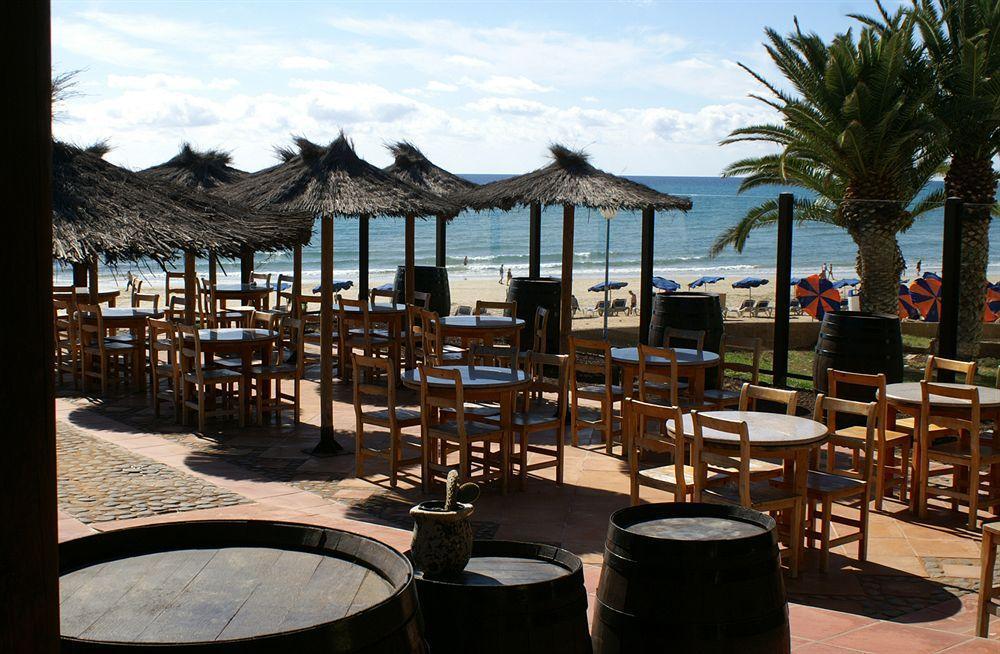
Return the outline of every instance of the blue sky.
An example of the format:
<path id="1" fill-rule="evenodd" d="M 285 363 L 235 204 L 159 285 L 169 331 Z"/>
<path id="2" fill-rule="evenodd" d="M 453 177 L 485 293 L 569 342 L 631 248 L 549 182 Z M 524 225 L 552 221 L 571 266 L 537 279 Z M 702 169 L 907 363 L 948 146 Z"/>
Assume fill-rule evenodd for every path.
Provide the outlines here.
<path id="1" fill-rule="evenodd" d="M 717 141 L 735 127 L 772 118 L 768 108 L 746 96 L 761 89 L 736 64 L 741 62 L 776 79 L 761 44 L 765 25 L 787 33 L 796 14 L 803 28 L 829 36 L 852 25 L 845 13 L 873 11 L 871 0 L 848 1 L 506 2 L 53 2 L 53 61 L 56 72 L 79 69 L 78 95 L 64 103 L 55 137 L 85 145 L 107 137 L 115 148 L 107 159 L 138 169 L 169 159 L 186 140 L 198 147 L 230 149 L 237 166 L 251 171 L 274 164 L 273 146 L 286 144 L 293 133 L 324 143 L 344 129 L 363 157 L 380 166 L 390 162 L 382 144 L 401 139 L 411 140 L 440 165 L 459 173 L 516 173 L 542 166 L 550 141 L 587 149 L 596 164 L 613 172 L 641 175 L 715 175 L 729 162 L 754 151 L 751 146 L 718 146 Z"/>

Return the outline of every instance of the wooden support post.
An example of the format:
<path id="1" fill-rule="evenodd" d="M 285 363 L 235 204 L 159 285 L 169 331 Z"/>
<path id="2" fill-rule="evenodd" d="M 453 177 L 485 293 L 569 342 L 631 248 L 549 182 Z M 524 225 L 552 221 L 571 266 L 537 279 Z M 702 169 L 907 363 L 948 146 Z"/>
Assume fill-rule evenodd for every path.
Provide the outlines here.
<path id="1" fill-rule="evenodd" d="M 790 193 L 780 193 L 778 200 L 778 219 L 776 256 L 775 303 L 773 330 L 773 362 L 772 366 L 773 376 L 772 385 L 779 388 L 787 386 L 789 340 L 790 302 L 790 288 L 792 257 L 793 219 L 794 196 Z"/>
<path id="2" fill-rule="evenodd" d="M 529 215 L 529 278 L 534 279 L 541 278 L 540 269 L 541 213 L 541 206 L 538 202 L 530 204 Z"/>
<path id="3" fill-rule="evenodd" d="M 574 205 L 563 205 L 563 231 L 561 277 L 560 340 L 562 353 L 569 353 L 568 343 L 572 330 L 572 310 L 571 312 L 573 290 L 572 286 L 573 276 L 574 213 Z"/>
<path id="4" fill-rule="evenodd" d="M 184 295 L 185 299 L 184 316 L 185 324 L 190 325 L 195 325 L 196 320 L 197 287 L 196 268 L 196 261 L 195 254 L 190 251 L 184 251 Z"/>
<path id="5" fill-rule="evenodd" d="M 961 251 L 963 204 L 960 198 L 948 198 L 945 203 L 942 251 L 941 315 L 938 331 L 938 355 L 944 358 L 956 358 L 958 351 L 959 292 L 961 285 Z M 954 382 L 954 374 L 942 370 L 938 380 L 945 382 Z"/>
<path id="6" fill-rule="evenodd" d="M 300 243 L 295 245 L 293 252 L 293 278 L 291 292 L 293 300 L 290 309 L 292 316 L 298 318 L 301 310 L 299 299 L 302 293 L 302 263 L 303 247 Z"/>
<path id="7" fill-rule="evenodd" d="M 415 218 L 412 214 L 405 217 L 405 253 L 404 258 L 405 274 L 404 278 L 405 290 L 405 303 L 409 305 L 414 303 L 415 281 Z"/>
<path id="8" fill-rule="evenodd" d="M 88 287 L 90 304 L 99 304 L 99 265 L 97 255 L 93 255 L 88 264 L 89 278 Z"/>
<path id="9" fill-rule="evenodd" d="M 328 456 L 338 453 L 344 449 L 334 438 L 333 411 L 333 378 L 334 304 L 333 281 L 334 255 L 334 228 L 332 215 L 323 215 L 321 219 L 321 271 L 320 294 L 321 305 L 320 314 L 320 392 L 321 412 L 320 441 L 310 454 L 318 456 Z"/>
<path id="10" fill-rule="evenodd" d="M 208 273 L 209 285 L 211 289 L 215 289 L 217 284 L 217 276 L 218 260 L 217 255 L 214 251 L 210 251 L 208 257 Z"/>
<path id="11" fill-rule="evenodd" d="M 254 251 L 246 249 L 241 252 L 240 261 L 241 283 L 246 284 L 250 283 L 251 273 L 253 272 L 255 264 L 254 257 Z"/>
<path id="12" fill-rule="evenodd" d="M 653 273 L 654 247 L 654 226 L 655 210 L 651 207 L 645 207 L 642 212 L 641 241 L 640 286 L 639 311 L 639 343 L 649 344 L 649 329 L 652 315 L 653 293 L 652 281 Z"/>
<path id="13" fill-rule="evenodd" d="M 358 298 L 363 301 L 368 300 L 369 288 L 369 236 L 370 216 L 362 214 L 359 218 L 359 232 L 358 239 L 359 255 L 358 259 L 359 263 L 358 280 Z"/>
<path id="14" fill-rule="evenodd" d="M 7 150 L 18 154 L 3 161 L 0 185 L 10 219 L 4 222 L 3 276 L 11 282 L 4 297 L 9 307 L 16 308 L 18 328 L 11 325 L 10 345 L 5 354 L 6 374 L 0 375 L 0 399 L 8 409 L 5 421 L 5 441 L 0 484 L 0 586 L 4 590 L 0 608 L 0 651 L 9 654 L 54 654 L 59 651 L 59 614 L 55 429 L 53 380 L 51 150 L 50 82 L 51 78 L 49 2 L 11 2 L 0 4 L 0 48 L 5 66 L 4 83 L 16 101 L 6 103 L 10 124 L 0 137 Z"/>
<path id="15" fill-rule="evenodd" d="M 439 267 L 446 267 L 447 231 L 447 221 L 446 217 L 442 215 L 437 215 L 436 220 L 435 260 L 435 265 Z"/>
<path id="16" fill-rule="evenodd" d="M 89 268 L 86 263 L 72 262 L 72 268 L 73 286 L 79 288 L 87 287 L 89 284 L 88 278 L 89 274 Z"/>

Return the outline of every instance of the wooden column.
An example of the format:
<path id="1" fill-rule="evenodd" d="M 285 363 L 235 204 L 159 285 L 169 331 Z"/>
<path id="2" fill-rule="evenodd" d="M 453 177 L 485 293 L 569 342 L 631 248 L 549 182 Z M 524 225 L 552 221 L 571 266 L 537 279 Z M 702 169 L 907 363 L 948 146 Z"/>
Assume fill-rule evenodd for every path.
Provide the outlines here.
<path id="1" fill-rule="evenodd" d="M 563 231 L 561 277 L 560 340 L 562 353 L 569 353 L 568 343 L 572 330 L 572 314 L 571 309 L 572 301 L 574 225 L 574 205 L 563 205 Z"/>
<path id="2" fill-rule="evenodd" d="M 73 286 L 79 288 L 87 287 L 89 283 L 88 279 L 89 271 L 87 264 L 78 262 L 72 262 L 72 268 Z"/>
<path id="3" fill-rule="evenodd" d="M 945 203 L 944 216 L 944 230 L 942 242 L 941 299 L 941 313 L 938 331 L 938 355 L 944 358 L 957 359 L 958 349 L 958 336 L 959 302 L 961 283 L 961 243 L 963 204 L 960 198 L 948 198 Z M 943 371 L 939 376 L 939 382 L 954 382 L 954 373 Z"/>
<path id="4" fill-rule="evenodd" d="M 99 268 L 98 259 L 95 254 L 88 263 L 89 279 L 88 287 L 90 303 L 95 305 L 99 303 Z"/>
<path id="5" fill-rule="evenodd" d="M 320 344 L 320 390 L 321 412 L 320 441 L 312 452 L 313 455 L 328 456 L 344 450 L 334 438 L 333 409 L 333 377 L 334 305 L 333 280 L 334 258 L 334 228 L 332 215 L 324 215 L 321 219 L 321 274 L 320 293 L 321 299 L 320 322 L 321 337 Z"/>
<path id="6" fill-rule="evenodd" d="M 215 289 L 217 282 L 217 276 L 218 260 L 217 255 L 214 251 L 210 251 L 208 257 L 208 276 L 210 288 Z"/>
<path id="7" fill-rule="evenodd" d="M 254 260 L 254 251 L 246 249 L 241 252 L 240 261 L 241 283 L 246 284 L 250 282 L 250 276 L 253 271 L 255 263 Z"/>
<path id="8" fill-rule="evenodd" d="M 540 253 L 541 231 L 541 206 L 538 202 L 530 204 L 529 217 L 529 277 L 533 279 L 540 279 Z"/>
<path id="9" fill-rule="evenodd" d="M 649 344 L 649 329 L 651 321 L 653 298 L 652 276 L 653 277 L 655 214 L 653 207 L 647 207 L 642 210 L 641 243 L 640 285 L 639 310 L 640 317 L 639 324 L 639 343 Z"/>
<path id="10" fill-rule="evenodd" d="M 196 272 L 196 261 L 195 254 L 190 251 L 184 251 L 184 295 L 185 299 L 184 316 L 185 324 L 190 325 L 194 325 L 196 321 L 197 283 Z"/>
<path id="11" fill-rule="evenodd" d="M 16 342 L 13 337 L 4 357 L 7 374 L 0 375 L 0 396 L 6 411 L 4 455 L 0 467 L 0 586 L 4 591 L 0 606 L 0 650 L 7 654 L 54 654 L 59 651 L 57 516 L 54 399 L 53 389 L 51 148 L 50 115 L 50 19 L 48 2 L 11 2 L 0 5 L 0 52 L 3 56 L 5 85 L 16 101 L 6 103 L 9 123 L 0 138 L 7 151 L 18 153 L 1 163 L 0 186 L 10 220 L 4 222 L 3 278 L 17 281 L 8 285 L 5 301 L 17 312 Z"/>
<path id="12" fill-rule="evenodd" d="M 778 214 L 776 276 L 775 281 L 776 286 L 773 337 L 773 349 L 772 382 L 774 386 L 780 388 L 787 385 L 788 365 L 790 305 L 790 287 L 792 259 L 793 215 L 794 199 L 792 193 L 780 193 L 778 200 Z"/>
<path id="13" fill-rule="evenodd" d="M 415 217 L 408 214 L 405 218 L 405 275 L 404 279 L 405 289 L 405 304 L 413 304 L 414 300 L 415 284 Z"/>
<path id="14" fill-rule="evenodd" d="M 367 300 L 369 292 L 369 237 L 370 215 L 361 215 L 359 218 L 359 234 L 358 238 L 359 246 L 359 251 L 358 296 L 360 300 Z"/>
<path id="15" fill-rule="evenodd" d="M 445 216 L 439 215 L 436 218 L 435 261 L 435 265 L 439 267 L 446 267 L 447 229 L 447 220 Z"/>
<path id="16" fill-rule="evenodd" d="M 290 309 L 292 315 L 298 318 L 300 311 L 299 297 L 302 295 L 302 264 L 303 248 L 302 244 L 296 244 L 293 250 L 293 277 L 291 293 L 293 300 Z"/>

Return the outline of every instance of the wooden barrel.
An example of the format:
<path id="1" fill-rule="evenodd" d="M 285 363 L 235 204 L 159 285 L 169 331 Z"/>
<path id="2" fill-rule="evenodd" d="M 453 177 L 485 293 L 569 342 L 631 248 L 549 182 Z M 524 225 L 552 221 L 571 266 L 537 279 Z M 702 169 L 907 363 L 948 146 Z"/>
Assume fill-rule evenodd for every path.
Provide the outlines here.
<path id="1" fill-rule="evenodd" d="M 650 345 L 661 346 L 664 341 L 664 332 L 667 327 L 688 330 L 701 330 L 705 332 L 704 350 L 719 353 L 724 327 L 722 310 L 718 294 L 713 293 L 691 292 L 674 292 L 672 293 L 659 293 L 654 296 L 653 309 L 648 336 Z M 711 389 L 718 385 L 717 375 L 710 373 L 706 375 L 705 387 Z M 688 347 L 682 342 L 680 347 Z"/>
<path id="2" fill-rule="evenodd" d="M 814 388 L 821 392 L 827 392 L 827 369 L 832 368 L 846 371 L 871 374 L 884 373 L 888 384 L 903 381 L 903 358 L 901 332 L 899 318 L 893 315 L 848 311 L 838 311 L 826 314 L 821 325 L 815 352 L 813 374 Z M 874 390 L 857 388 L 837 393 L 842 396 L 863 401 L 871 401 L 874 397 Z"/>
<path id="3" fill-rule="evenodd" d="M 525 351 L 532 348 L 534 318 L 537 307 L 543 307 L 549 311 L 547 329 L 546 352 L 550 354 L 558 353 L 560 346 L 560 322 L 561 280 L 553 278 L 543 278 L 513 277 L 509 285 L 506 298 L 506 302 L 517 302 L 517 317 L 525 320 L 526 328 L 521 337 L 521 349 Z"/>
<path id="4" fill-rule="evenodd" d="M 431 293 L 431 309 L 441 316 L 450 315 L 451 305 L 450 287 L 447 267 L 429 266 L 414 266 L 415 291 L 420 292 Z M 394 282 L 395 303 L 405 303 L 405 266 L 398 266 Z"/>
<path id="5" fill-rule="evenodd" d="M 379 654 L 400 652 L 414 654 L 426 652 L 410 562 L 402 554 L 375 540 L 344 531 L 313 526 L 265 521 L 199 521 L 154 525 L 112 531 L 59 544 L 61 652 L 215 652 L 265 653 L 306 652 Z"/>
<path id="6" fill-rule="evenodd" d="M 428 646 L 434 654 L 464 653 L 491 654 L 548 654 L 555 652 L 570 654 L 590 654 L 592 650 L 587 621 L 587 596 L 580 559 L 566 550 L 543 544 L 500 541 L 475 541 L 471 560 L 461 575 L 445 578 L 429 578 L 416 571 L 416 583 Z"/>
<path id="7" fill-rule="evenodd" d="M 693 652 L 705 653 L 726 652 L 773 654 L 791 651 L 788 614 L 773 518 L 741 507 L 688 503 L 645 504 L 620 510 L 611 516 L 593 620 L 592 632 L 595 654 Z"/>

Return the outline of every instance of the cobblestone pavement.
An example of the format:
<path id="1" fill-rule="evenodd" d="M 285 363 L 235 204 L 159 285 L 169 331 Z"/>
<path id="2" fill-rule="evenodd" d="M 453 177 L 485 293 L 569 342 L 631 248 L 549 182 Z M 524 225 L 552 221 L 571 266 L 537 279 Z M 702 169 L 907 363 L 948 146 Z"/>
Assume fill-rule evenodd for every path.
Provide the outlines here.
<path id="1" fill-rule="evenodd" d="M 110 521 L 242 504 L 249 500 L 173 468 L 85 434 L 67 423 L 59 422 L 57 431 L 58 500 L 60 508 L 85 523 Z"/>

